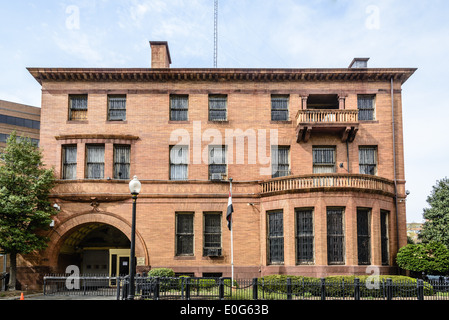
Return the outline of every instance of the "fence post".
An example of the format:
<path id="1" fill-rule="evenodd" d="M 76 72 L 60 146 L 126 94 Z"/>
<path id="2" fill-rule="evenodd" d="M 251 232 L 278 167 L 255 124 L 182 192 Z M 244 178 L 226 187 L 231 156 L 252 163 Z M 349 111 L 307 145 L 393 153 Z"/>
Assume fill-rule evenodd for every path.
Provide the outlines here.
<path id="1" fill-rule="evenodd" d="M 117 276 L 116 279 L 116 284 L 117 288 L 116 293 L 116 299 L 119 300 L 120 300 L 120 289 L 121 281 L 119 276 Z"/>
<path id="2" fill-rule="evenodd" d="M 258 300 L 258 278 L 253 278 L 253 300 Z"/>
<path id="3" fill-rule="evenodd" d="M 326 299 L 325 292 L 326 288 L 325 287 L 325 278 L 321 278 L 321 300 L 325 300 Z"/>
<path id="4" fill-rule="evenodd" d="M 160 278 L 158 277 L 155 278 L 154 290 L 153 295 L 155 300 L 159 300 L 160 298 Z"/>
<path id="5" fill-rule="evenodd" d="M 418 300 L 424 300 L 424 286 L 423 281 L 422 279 L 418 279 L 417 282 L 417 296 Z"/>
<path id="6" fill-rule="evenodd" d="M 386 292 L 387 300 L 392 300 L 392 279 L 390 278 L 389 277 L 386 281 Z"/>
<path id="7" fill-rule="evenodd" d="M 224 280 L 221 276 L 218 280 L 219 280 L 219 298 L 220 300 L 224 300 Z"/>
<path id="8" fill-rule="evenodd" d="M 185 296 L 186 301 L 187 300 L 190 300 L 190 278 L 186 278 Z"/>
<path id="9" fill-rule="evenodd" d="M 287 278 L 287 300 L 292 300 L 292 289 L 291 278 Z"/>
<path id="10" fill-rule="evenodd" d="M 360 280 L 357 278 L 355 278 L 354 281 L 354 299 L 356 300 L 360 300 Z"/>

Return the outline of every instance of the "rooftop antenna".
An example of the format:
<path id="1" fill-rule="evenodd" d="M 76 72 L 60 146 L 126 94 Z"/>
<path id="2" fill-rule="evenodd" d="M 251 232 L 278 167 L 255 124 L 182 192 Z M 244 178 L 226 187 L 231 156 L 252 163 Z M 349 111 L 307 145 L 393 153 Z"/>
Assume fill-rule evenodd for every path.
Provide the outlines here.
<path id="1" fill-rule="evenodd" d="M 218 52 L 218 0 L 215 0 L 214 13 L 214 67 L 217 68 Z"/>

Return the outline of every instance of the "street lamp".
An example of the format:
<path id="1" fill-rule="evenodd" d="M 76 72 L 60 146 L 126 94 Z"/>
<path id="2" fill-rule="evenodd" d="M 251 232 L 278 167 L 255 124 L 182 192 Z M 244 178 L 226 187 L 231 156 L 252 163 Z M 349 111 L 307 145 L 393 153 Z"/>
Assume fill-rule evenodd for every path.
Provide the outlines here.
<path id="1" fill-rule="evenodd" d="M 132 218 L 131 241 L 130 264 L 130 275 L 129 279 L 130 283 L 130 288 L 128 296 L 128 300 L 134 300 L 135 286 L 134 280 L 136 267 L 135 264 L 135 241 L 136 219 L 136 205 L 137 197 L 140 192 L 141 188 L 141 184 L 136 175 L 135 177 L 134 175 L 133 180 L 131 180 L 129 184 L 129 188 L 131 193 L 133 202 L 132 213 Z"/>

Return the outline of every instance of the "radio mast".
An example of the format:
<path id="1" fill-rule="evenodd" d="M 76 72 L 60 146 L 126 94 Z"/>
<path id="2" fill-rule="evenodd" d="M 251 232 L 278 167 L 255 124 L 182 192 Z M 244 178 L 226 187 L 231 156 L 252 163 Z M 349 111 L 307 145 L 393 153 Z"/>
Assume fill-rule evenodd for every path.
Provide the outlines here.
<path id="1" fill-rule="evenodd" d="M 218 0 L 215 0 L 214 11 L 214 68 L 217 68 L 218 62 Z"/>

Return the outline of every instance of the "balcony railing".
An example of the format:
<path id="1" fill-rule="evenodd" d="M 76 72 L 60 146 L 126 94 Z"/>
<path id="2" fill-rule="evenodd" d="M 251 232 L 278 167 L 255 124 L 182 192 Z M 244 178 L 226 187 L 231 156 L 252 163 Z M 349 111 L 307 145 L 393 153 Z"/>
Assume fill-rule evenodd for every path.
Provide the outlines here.
<path id="1" fill-rule="evenodd" d="M 369 175 L 355 174 L 315 174 L 313 175 L 296 176 L 277 178 L 263 182 L 262 183 L 262 195 L 285 192 L 306 191 L 310 191 L 313 189 L 354 189 L 363 190 L 369 192 L 376 192 L 394 194 L 394 183 L 387 179 Z"/>
<path id="2" fill-rule="evenodd" d="M 321 109 L 317 110 L 299 110 L 297 114 L 297 125 L 304 123 L 351 123 L 358 122 L 358 110 L 348 110 L 334 109 L 330 110 L 326 109 Z"/>
<path id="3" fill-rule="evenodd" d="M 342 141 L 350 140 L 350 143 L 354 139 L 358 129 L 358 110 L 330 109 L 310 109 L 306 110 L 299 110 L 296 116 L 297 124 L 297 140 L 298 142 L 302 141 L 307 142 L 313 130 L 315 132 L 337 133 L 341 134 Z"/>

